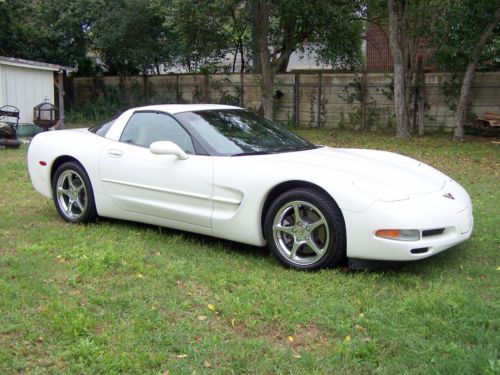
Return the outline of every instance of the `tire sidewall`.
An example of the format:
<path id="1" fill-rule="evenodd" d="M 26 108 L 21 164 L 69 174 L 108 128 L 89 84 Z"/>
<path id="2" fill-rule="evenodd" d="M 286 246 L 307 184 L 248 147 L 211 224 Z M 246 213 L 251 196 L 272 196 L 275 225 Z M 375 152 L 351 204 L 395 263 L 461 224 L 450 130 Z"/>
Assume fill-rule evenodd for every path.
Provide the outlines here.
<path id="1" fill-rule="evenodd" d="M 63 219 L 69 222 L 78 223 L 86 223 L 94 220 L 97 216 L 96 211 L 93 191 L 92 186 L 87 174 L 81 165 L 76 162 L 66 162 L 59 166 L 54 174 L 52 181 L 52 190 L 54 203 L 58 212 Z M 75 219 L 67 217 L 60 206 L 57 197 L 57 181 L 62 173 L 69 170 L 73 171 L 79 175 L 84 183 L 87 196 L 87 205 L 82 215 Z"/>
<path id="2" fill-rule="evenodd" d="M 278 196 L 271 204 L 266 214 L 264 224 L 264 234 L 270 249 L 282 264 L 288 267 L 300 270 L 315 270 L 328 267 L 335 266 L 345 259 L 345 226 L 341 212 L 339 208 L 331 198 L 322 192 L 306 188 L 299 188 L 290 190 Z M 292 201 L 298 200 L 305 201 L 316 207 L 324 216 L 329 228 L 330 236 L 330 241 L 324 256 L 316 262 L 308 265 L 297 264 L 289 261 L 280 251 L 274 239 L 274 235 L 272 230 L 275 217 L 280 208 Z"/>

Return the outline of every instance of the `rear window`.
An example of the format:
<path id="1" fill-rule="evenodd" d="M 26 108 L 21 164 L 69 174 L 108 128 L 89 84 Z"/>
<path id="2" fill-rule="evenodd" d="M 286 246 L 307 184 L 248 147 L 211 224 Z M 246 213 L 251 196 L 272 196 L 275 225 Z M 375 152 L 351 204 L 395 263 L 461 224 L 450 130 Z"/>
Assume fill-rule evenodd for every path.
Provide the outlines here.
<path id="1" fill-rule="evenodd" d="M 88 129 L 91 132 L 96 134 L 97 135 L 104 137 L 108 131 L 114 123 L 118 117 L 119 116 L 114 116 L 114 117 L 103 122 Z"/>

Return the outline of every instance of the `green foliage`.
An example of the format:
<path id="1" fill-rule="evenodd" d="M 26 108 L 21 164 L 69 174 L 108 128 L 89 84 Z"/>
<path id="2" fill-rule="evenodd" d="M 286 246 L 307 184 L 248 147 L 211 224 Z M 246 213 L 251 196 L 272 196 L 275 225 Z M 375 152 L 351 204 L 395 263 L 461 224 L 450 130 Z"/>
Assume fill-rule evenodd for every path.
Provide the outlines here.
<path id="1" fill-rule="evenodd" d="M 309 118 L 308 127 L 313 127 L 317 126 L 316 119 L 316 111 L 317 113 L 316 107 L 315 105 L 317 100 L 315 95 L 311 95 L 310 97 L 309 104 Z"/>
<path id="2" fill-rule="evenodd" d="M 241 105 L 241 89 L 238 83 L 232 83 L 230 79 L 226 77 L 227 78 L 218 79 L 210 77 L 209 87 L 211 96 L 217 103 L 237 106 Z"/>
<path id="3" fill-rule="evenodd" d="M 142 82 L 134 81 L 131 83 L 127 82 L 123 79 L 118 87 L 108 86 L 104 85 L 102 77 L 95 77 L 94 80 L 98 90 L 95 99 L 86 101 L 83 105 L 76 107 L 71 107 L 66 113 L 66 122 L 80 125 L 86 121 L 94 124 L 110 118 L 127 109 L 139 106 L 158 104 L 166 104 L 175 103 L 178 101 L 166 93 L 156 92 L 152 89 L 147 80 L 142 80 Z"/>
<path id="4" fill-rule="evenodd" d="M 284 54 L 290 53 L 297 49 L 307 53 L 315 51 L 323 61 L 341 69 L 353 69 L 361 66 L 362 58 L 362 52 L 361 48 L 363 25 L 359 16 L 360 4 L 356 1 L 351 2 L 324 0 L 311 2 L 298 0 L 272 0 L 269 42 L 269 49 Z M 275 67 L 276 71 L 284 72 L 287 64 L 282 64 L 277 56 L 275 57 L 279 65 Z"/>
<path id="5" fill-rule="evenodd" d="M 362 106 L 364 101 L 364 109 L 365 123 L 364 125 L 366 129 L 374 128 L 379 124 L 382 110 L 377 104 L 377 102 L 373 96 L 367 96 L 368 88 L 363 86 L 363 77 L 356 75 L 351 83 L 345 86 L 343 89 L 344 94 L 337 96 L 343 101 L 348 104 L 353 108 L 353 112 L 348 113 L 348 124 L 356 130 L 366 130 L 362 128 L 363 118 L 362 120 L 363 110 Z M 342 113 L 341 119 L 337 125 L 342 128 L 346 126 L 345 117 Z M 375 91 L 380 91 L 377 87 Z"/>
<path id="6" fill-rule="evenodd" d="M 34 2 L 26 0 L 7 0 L 0 3 L 1 16 L 0 21 L 1 31 L 0 42 L 0 53 L 5 55 L 72 66 L 79 60 L 84 59 L 87 51 L 86 29 L 89 21 L 87 7 L 91 0 L 80 0 L 76 2 L 69 0 L 43 0 Z"/>
<path id="7" fill-rule="evenodd" d="M 498 229 L 500 221 L 495 203 L 499 201 L 498 176 L 499 155 L 492 142 L 472 139 L 459 144 L 452 143 L 447 136 L 430 136 L 402 142 L 386 134 L 310 129 L 299 132 L 312 142 L 341 147 L 373 148 L 399 152 L 436 167 L 464 185 L 471 194 L 474 202 L 475 230 L 470 241 L 431 259 L 377 272 L 356 272 L 334 269 L 313 273 L 287 270 L 280 266 L 266 250 L 163 228 L 105 219 L 90 225 L 74 225 L 63 222 L 56 213 L 53 203 L 41 197 L 31 186 L 26 168 L 26 148 L 0 151 L 0 283 L 0 374 L 20 373 L 105 374 L 111 373 L 172 374 L 212 373 L 297 374 L 435 374 L 497 374 L 499 369 L 498 300 Z"/>
<path id="8" fill-rule="evenodd" d="M 0 30 L 3 30 L 0 33 L 0 55 L 8 55 L 12 53 L 19 54 L 19 50 L 22 48 L 21 43 L 20 26 L 17 19 L 18 15 L 17 9 L 14 8 L 12 1 L 2 1 L 0 4 Z"/>
<path id="9" fill-rule="evenodd" d="M 189 0 L 158 0 L 152 1 L 130 0 L 40 0 L 35 2 L 26 0 L 8 0 L 0 2 L 2 34 L 0 38 L 0 54 L 73 66 L 78 64 L 81 74 L 99 74 L 122 75 L 145 73 L 160 73 L 160 66 L 183 66 L 190 72 L 211 71 L 236 71 L 236 61 L 223 61 L 229 52 L 244 62 L 239 70 L 244 70 L 249 60 L 249 52 L 252 48 L 250 1 L 240 0 L 221 0 L 211 1 Z M 362 24 L 357 14 L 360 4 L 335 1 L 302 2 L 296 0 L 273 1 L 269 45 L 273 55 L 285 54 L 278 70 L 285 70 L 290 53 L 297 49 L 318 51 L 321 58 L 339 68 L 354 68 L 361 60 L 361 42 Z"/>
<path id="10" fill-rule="evenodd" d="M 461 81 L 456 73 L 449 76 L 443 83 L 443 92 L 445 99 L 446 104 L 451 111 L 456 111 L 458 101 L 460 94 Z"/>
<path id="11" fill-rule="evenodd" d="M 66 113 L 66 122 L 69 123 L 81 124 L 87 122 L 95 124 L 111 117 L 120 112 L 121 105 L 119 101 L 116 97 L 107 93 L 108 94 L 98 96 L 96 100 L 88 101 L 82 106 L 78 108 L 71 108 Z"/>
<path id="12" fill-rule="evenodd" d="M 172 43 L 173 39 L 169 28 L 164 26 L 166 11 L 165 7 L 159 2 L 145 2 L 141 0 L 111 0 L 107 1 L 96 1 L 95 20 L 91 38 L 105 65 L 109 74 L 118 74 L 122 75 L 153 72 L 158 73 L 160 64 L 168 62 L 173 48 Z"/>
<path id="13" fill-rule="evenodd" d="M 470 60 L 473 50 L 480 38 L 486 25 L 492 21 L 496 10 L 499 6 L 498 1 L 492 0 L 448 0 L 434 3 L 428 11 L 433 13 L 428 15 L 431 22 L 427 24 L 427 32 L 432 44 L 436 49 L 434 55 L 434 62 L 438 64 L 439 68 L 445 71 L 463 74 Z M 497 25 L 489 42 L 483 49 L 478 68 L 494 70 L 500 68 L 500 25 Z"/>
<path id="14" fill-rule="evenodd" d="M 240 14 L 246 10 L 240 6 L 243 1 L 227 0 L 208 1 L 192 0 L 174 0 L 170 8 L 171 13 L 168 18 L 168 23 L 171 25 L 178 48 L 174 51 L 175 61 L 186 68 L 190 72 L 198 72 L 205 66 L 212 66 L 223 59 L 230 47 L 246 38 L 245 32 L 246 24 L 241 24 Z"/>

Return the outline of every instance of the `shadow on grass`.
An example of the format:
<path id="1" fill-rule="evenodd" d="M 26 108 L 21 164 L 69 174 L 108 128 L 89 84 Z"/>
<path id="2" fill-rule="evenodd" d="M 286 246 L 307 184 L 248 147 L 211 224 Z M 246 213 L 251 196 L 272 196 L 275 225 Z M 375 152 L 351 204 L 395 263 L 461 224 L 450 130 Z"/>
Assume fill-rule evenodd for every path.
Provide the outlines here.
<path id="1" fill-rule="evenodd" d="M 145 231 L 153 229 L 161 235 L 166 237 L 173 236 L 180 236 L 188 242 L 197 242 L 202 243 L 225 253 L 232 254 L 250 259 L 267 259 L 272 264 L 280 266 L 279 261 L 273 257 L 269 250 L 265 247 L 259 247 L 191 232 L 153 225 L 117 219 L 100 217 L 97 223 L 88 224 L 91 226 L 106 223 L 113 225 L 130 227 Z M 451 267 L 455 267 L 455 259 L 459 259 L 462 255 L 459 246 L 424 259 L 407 262 L 374 262 L 372 266 L 368 266 L 359 268 L 349 267 L 346 262 L 337 267 L 332 268 L 351 274 L 357 274 L 365 272 L 383 275 L 388 277 L 412 274 L 416 276 L 431 275 L 436 275 L 434 271 L 445 271 Z M 437 276 L 441 273 L 437 272 Z"/>
<path id="2" fill-rule="evenodd" d="M 161 226 L 153 225 L 131 221 L 109 218 L 100 217 L 97 222 L 89 225 L 99 225 L 99 223 L 109 223 L 119 225 L 124 225 L 143 230 L 154 229 L 162 236 L 169 237 L 167 236 L 181 235 L 189 242 L 199 242 L 215 248 L 219 247 L 223 249 L 223 251 L 229 250 L 238 255 L 242 255 L 246 257 L 259 258 L 269 257 L 269 250 L 265 247 L 259 247 L 205 235 L 186 231 L 179 230 Z"/>

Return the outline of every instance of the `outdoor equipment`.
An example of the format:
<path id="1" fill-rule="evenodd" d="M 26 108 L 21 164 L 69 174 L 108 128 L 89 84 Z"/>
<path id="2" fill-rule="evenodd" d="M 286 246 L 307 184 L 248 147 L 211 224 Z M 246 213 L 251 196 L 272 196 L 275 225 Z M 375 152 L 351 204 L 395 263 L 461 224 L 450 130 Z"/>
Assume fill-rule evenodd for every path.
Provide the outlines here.
<path id="1" fill-rule="evenodd" d="M 467 134 L 485 136 L 500 137 L 500 113 L 487 112 L 477 118 L 472 124 L 467 124 L 465 128 Z"/>
<path id="2" fill-rule="evenodd" d="M 34 107 L 33 111 L 34 121 L 33 119 L 34 124 L 45 129 L 48 129 L 56 125 L 59 119 L 58 112 L 59 112 L 58 108 L 46 100 L 42 103 L 41 103 Z"/>
<path id="3" fill-rule="evenodd" d="M 18 148 L 21 143 L 17 138 L 16 132 L 19 125 L 20 112 L 18 108 L 14 106 L 8 105 L 0 107 L 0 146 Z"/>

